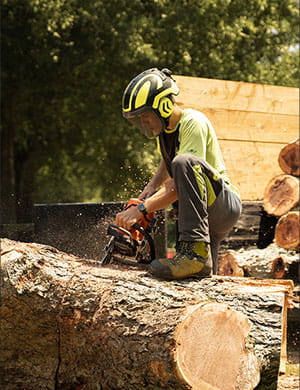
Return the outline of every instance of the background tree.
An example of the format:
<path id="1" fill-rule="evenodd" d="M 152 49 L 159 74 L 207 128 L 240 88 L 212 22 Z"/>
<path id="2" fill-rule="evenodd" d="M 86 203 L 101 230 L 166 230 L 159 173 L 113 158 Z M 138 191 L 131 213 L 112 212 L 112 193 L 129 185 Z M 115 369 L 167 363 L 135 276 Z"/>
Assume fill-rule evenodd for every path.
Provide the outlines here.
<path id="1" fill-rule="evenodd" d="M 101 0 L 2 0 L 2 75 L 1 188 L 2 217 L 4 222 L 29 220 L 31 207 L 34 202 L 57 202 L 126 200 L 129 196 L 141 190 L 151 174 L 157 161 L 155 142 L 148 142 L 123 119 L 120 112 L 122 92 L 131 78 L 142 70 L 155 66 L 171 68 L 176 74 L 292 86 L 298 86 L 298 6 L 295 0 L 250 0 L 246 4 L 238 0 L 112 0 L 108 2 Z"/>

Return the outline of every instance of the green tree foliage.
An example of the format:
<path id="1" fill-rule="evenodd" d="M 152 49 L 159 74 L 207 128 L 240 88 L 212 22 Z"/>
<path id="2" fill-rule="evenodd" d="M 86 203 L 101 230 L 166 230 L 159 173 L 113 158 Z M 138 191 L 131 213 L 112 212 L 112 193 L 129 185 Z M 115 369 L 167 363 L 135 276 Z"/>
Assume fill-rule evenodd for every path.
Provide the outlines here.
<path id="1" fill-rule="evenodd" d="M 21 205 L 25 198 L 37 202 L 111 201 L 125 199 L 141 190 L 153 171 L 158 159 L 155 143 L 145 139 L 126 123 L 120 113 L 122 92 L 131 78 L 143 70 L 154 66 L 171 68 L 174 73 L 194 76 L 296 86 L 298 78 L 298 6 L 295 0 L 172 0 L 2 0 L 2 89 L 3 147 L 11 147 L 14 164 L 10 174 L 15 176 L 15 196 Z M 4 133 L 13 135 L 14 142 L 9 145 Z M 2 178 L 2 185 L 8 184 Z"/>

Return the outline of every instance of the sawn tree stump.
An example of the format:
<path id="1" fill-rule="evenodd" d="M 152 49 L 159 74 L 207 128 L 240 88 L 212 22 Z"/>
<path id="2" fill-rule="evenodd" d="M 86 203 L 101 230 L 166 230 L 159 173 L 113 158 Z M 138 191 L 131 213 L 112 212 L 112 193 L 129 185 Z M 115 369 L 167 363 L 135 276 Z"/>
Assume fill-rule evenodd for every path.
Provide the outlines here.
<path id="1" fill-rule="evenodd" d="M 281 149 L 281 150 L 278 157 L 278 162 L 280 167 L 285 173 L 296 176 L 300 176 L 300 154 L 299 139 L 296 141 L 292 142 Z"/>
<path id="2" fill-rule="evenodd" d="M 173 389 L 229 390 L 244 389 L 276 389 L 280 362 L 286 355 L 286 314 L 287 296 L 292 290 L 292 284 L 288 282 L 277 283 L 264 280 L 223 278 L 215 278 L 200 280 L 191 279 L 178 282 L 166 282 L 155 279 L 145 271 L 128 269 L 103 268 L 94 263 L 68 255 L 48 246 L 14 242 L 3 238 L 1 264 L 1 335 L 0 376 L 2 380 L 2 389 L 64 389 L 126 389 Z"/>
<path id="3" fill-rule="evenodd" d="M 290 175 L 283 174 L 274 177 L 270 180 L 265 189 L 264 196 L 263 207 L 266 212 L 271 215 L 277 216 L 281 216 L 287 213 L 299 204 L 299 179 L 295 177 Z"/>
<path id="4" fill-rule="evenodd" d="M 285 215 L 281 216 L 278 221 L 275 228 L 275 235 L 274 240 L 277 245 L 283 248 L 289 249 L 300 248 L 300 221 L 299 212 L 290 212 Z"/>

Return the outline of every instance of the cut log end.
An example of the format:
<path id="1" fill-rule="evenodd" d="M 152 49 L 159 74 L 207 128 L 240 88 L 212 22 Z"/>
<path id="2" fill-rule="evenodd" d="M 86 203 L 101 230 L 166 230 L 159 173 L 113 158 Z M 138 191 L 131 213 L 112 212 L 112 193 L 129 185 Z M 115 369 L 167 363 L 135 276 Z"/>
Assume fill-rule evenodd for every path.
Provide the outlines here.
<path id="1" fill-rule="evenodd" d="M 299 225 L 300 219 L 298 212 L 290 212 L 279 219 L 275 229 L 275 235 L 274 240 L 277 245 L 283 248 L 288 249 L 296 249 L 300 247 L 300 229 Z"/>
<path id="2" fill-rule="evenodd" d="M 286 260 L 284 256 L 278 256 L 272 261 L 271 272 L 274 278 L 277 279 L 281 279 L 285 276 L 286 272 Z"/>
<path id="3" fill-rule="evenodd" d="M 293 142 L 285 146 L 280 152 L 278 158 L 278 162 L 280 167 L 283 171 L 284 172 L 291 175 L 299 176 L 300 174 L 300 155 L 299 140 L 295 141 L 297 142 Z"/>
<path id="4" fill-rule="evenodd" d="M 278 175 L 270 180 L 265 190 L 264 197 L 263 208 L 268 214 L 277 216 L 281 216 L 287 213 L 296 206 L 299 202 L 299 181 L 296 177 L 288 175 Z"/>
<path id="5" fill-rule="evenodd" d="M 245 276 L 244 273 L 243 268 L 238 265 L 238 262 L 236 258 L 231 252 L 227 252 L 227 253 L 221 255 L 220 258 L 218 268 L 218 275 L 225 276 L 241 277 Z"/>
<path id="6" fill-rule="evenodd" d="M 249 382 L 249 378 L 241 378 L 245 373 L 242 367 L 249 358 L 254 359 L 255 375 L 252 376 L 252 387 L 248 388 L 253 388 L 259 383 L 259 366 L 253 354 L 246 349 L 246 339 L 250 330 L 250 324 L 247 318 L 242 314 L 228 308 L 226 305 L 217 303 L 202 303 L 186 316 L 186 317 L 178 326 L 176 333 L 176 344 L 175 359 L 177 366 L 178 375 L 188 384 L 194 389 L 209 390 L 234 390 L 236 383 L 245 381 Z"/>

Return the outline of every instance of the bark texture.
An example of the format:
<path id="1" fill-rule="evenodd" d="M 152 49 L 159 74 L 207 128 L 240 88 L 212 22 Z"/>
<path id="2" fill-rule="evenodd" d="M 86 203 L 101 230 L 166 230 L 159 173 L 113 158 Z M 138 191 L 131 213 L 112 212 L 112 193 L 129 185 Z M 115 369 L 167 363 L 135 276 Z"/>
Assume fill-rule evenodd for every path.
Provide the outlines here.
<path id="1" fill-rule="evenodd" d="M 1 242 L 1 333 L 2 347 L 0 373 L 3 389 L 131 389 L 154 389 L 249 390 L 258 385 L 257 389 L 276 389 L 280 358 L 285 356 L 286 343 L 285 330 L 287 296 L 293 289 L 292 283 L 261 280 L 233 278 L 189 279 L 182 281 L 166 282 L 155 279 L 145 271 L 114 267 L 100 268 L 96 262 L 80 259 L 44 245 L 20 243 L 4 239 Z"/>

